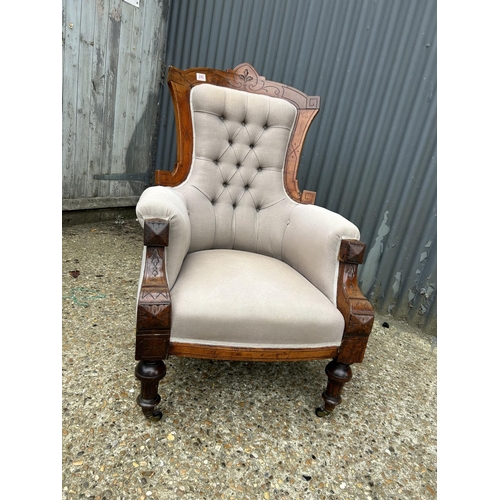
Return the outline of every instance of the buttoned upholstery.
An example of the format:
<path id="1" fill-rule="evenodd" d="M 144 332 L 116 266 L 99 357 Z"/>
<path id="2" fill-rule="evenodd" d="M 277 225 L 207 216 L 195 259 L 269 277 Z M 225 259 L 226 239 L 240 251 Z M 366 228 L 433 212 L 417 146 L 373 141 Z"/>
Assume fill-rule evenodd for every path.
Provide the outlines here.
<path id="1" fill-rule="evenodd" d="M 298 204 L 287 195 L 283 181 L 283 168 L 289 141 L 297 116 L 296 108 L 288 101 L 208 84 L 192 87 L 190 99 L 194 137 L 194 146 L 191 170 L 186 180 L 175 188 L 157 186 L 145 190 L 137 206 L 138 217 L 142 224 L 145 219 L 158 217 L 170 220 L 169 245 L 166 250 L 166 266 L 172 301 L 172 323 L 171 340 L 203 344 L 272 347 L 341 345 L 344 319 L 336 307 L 337 257 L 342 238 L 359 238 L 359 231 L 354 225 L 339 215 L 317 206 Z"/>
<path id="2" fill-rule="evenodd" d="M 283 167 L 287 145 L 296 115 L 296 108 L 287 101 L 209 85 L 199 85 L 192 90 L 191 101 L 194 130 L 194 154 L 191 174 L 185 183 L 177 189 L 186 199 L 192 226 L 190 251 L 218 248 L 229 248 L 260 253 L 282 259 L 282 241 L 287 219 L 294 204 L 286 195 L 283 185 Z"/>

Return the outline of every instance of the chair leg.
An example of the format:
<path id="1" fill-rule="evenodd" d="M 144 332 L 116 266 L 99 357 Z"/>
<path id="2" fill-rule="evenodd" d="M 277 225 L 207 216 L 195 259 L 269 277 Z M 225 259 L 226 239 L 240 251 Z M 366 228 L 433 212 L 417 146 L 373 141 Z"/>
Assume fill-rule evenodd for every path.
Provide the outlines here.
<path id="1" fill-rule="evenodd" d="M 166 367 L 163 361 L 140 361 L 137 365 L 135 371 L 135 376 L 141 383 L 141 389 L 140 394 L 137 399 L 137 403 L 142 409 L 145 416 L 153 420 L 160 420 L 162 416 L 162 412 L 153 408 L 162 400 L 158 392 L 158 387 L 160 380 L 166 375 Z"/>
<path id="2" fill-rule="evenodd" d="M 322 397 L 325 403 L 324 408 L 316 408 L 316 416 L 323 417 L 329 415 L 342 400 L 340 395 L 344 384 L 350 381 L 352 377 L 352 372 L 349 364 L 339 363 L 334 358 L 327 366 L 325 370 L 328 379 L 328 383 L 325 391 L 323 392 Z"/>

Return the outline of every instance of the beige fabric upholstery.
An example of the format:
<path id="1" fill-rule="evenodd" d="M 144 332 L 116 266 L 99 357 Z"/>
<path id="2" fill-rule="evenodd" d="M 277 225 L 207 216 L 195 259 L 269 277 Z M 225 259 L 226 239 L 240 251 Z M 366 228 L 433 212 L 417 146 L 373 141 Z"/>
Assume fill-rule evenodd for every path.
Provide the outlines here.
<path id="1" fill-rule="evenodd" d="M 281 259 L 281 245 L 289 214 L 295 204 L 286 195 L 283 185 L 283 166 L 290 133 L 296 119 L 296 108 L 287 101 L 209 85 L 201 85 L 193 88 L 191 99 L 195 141 L 193 162 L 190 176 L 184 184 L 178 188 L 187 201 L 192 227 L 191 251 L 215 248 L 230 248 L 257 252 Z"/>
<path id="2" fill-rule="evenodd" d="M 191 238 L 191 225 L 185 201 L 182 194 L 169 187 L 155 186 L 147 189 L 143 192 L 136 207 L 136 213 L 143 228 L 145 219 L 159 218 L 169 220 L 169 244 L 166 250 L 166 267 L 169 287 L 173 286 L 189 247 Z"/>
<path id="3" fill-rule="evenodd" d="M 172 305 L 172 341 L 245 347 L 315 347 L 340 345 L 344 324 L 343 317 L 337 309 L 322 293 L 300 274 L 286 264 L 271 257 L 249 252 L 219 249 L 195 252 L 187 255 L 175 285 L 171 291 Z"/>
<path id="4" fill-rule="evenodd" d="M 338 255 L 342 239 L 359 239 L 360 233 L 356 226 L 340 215 L 318 206 L 296 204 L 295 208 L 290 215 L 283 241 L 283 260 L 303 275 L 320 290 L 336 305 L 338 266 L 339 268 Z"/>
<path id="5" fill-rule="evenodd" d="M 166 257 L 168 277 L 172 300 L 172 340 L 223 345 L 261 346 L 331 346 L 340 344 L 344 323 L 342 316 L 335 306 L 340 242 L 344 238 L 359 239 L 359 231 L 352 223 L 339 215 L 317 206 L 299 204 L 289 198 L 283 186 L 283 168 L 290 135 L 296 119 L 296 108 L 285 100 L 205 84 L 194 87 L 191 92 L 192 116 L 195 140 L 191 172 L 185 182 L 176 188 L 154 187 L 145 190 L 137 206 L 138 220 L 157 217 L 170 220 L 170 234 Z"/>

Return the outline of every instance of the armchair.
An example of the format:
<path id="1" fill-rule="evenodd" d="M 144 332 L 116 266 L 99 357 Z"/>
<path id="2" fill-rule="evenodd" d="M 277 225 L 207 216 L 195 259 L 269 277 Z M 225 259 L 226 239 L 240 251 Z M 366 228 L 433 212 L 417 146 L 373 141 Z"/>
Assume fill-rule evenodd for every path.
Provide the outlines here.
<path id="1" fill-rule="evenodd" d="M 292 361 L 331 359 L 326 368 L 327 386 L 322 395 L 324 406 L 315 410 L 318 416 L 329 415 L 340 402 L 342 386 L 351 379 L 351 364 L 362 362 L 374 318 L 373 309 L 357 286 L 357 266 L 362 263 L 365 249 L 356 226 L 338 214 L 314 205 L 315 192 L 299 190 L 296 178 L 302 146 L 311 122 L 319 110 L 320 98 L 308 96 L 291 87 L 264 79 L 251 65 L 244 63 L 232 70 L 222 71 L 206 68 L 194 68 L 183 71 L 170 66 L 167 79 L 174 105 L 177 137 L 177 161 L 172 171 L 156 170 L 155 186 L 145 189 L 135 209 L 144 231 L 144 250 L 137 302 L 136 365 L 135 375 L 142 385 L 137 401 L 146 418 L 160 419 L 158 386 L 166 371 L 164 361 L 169 355 L 210 359 L 256 361 Z"/>

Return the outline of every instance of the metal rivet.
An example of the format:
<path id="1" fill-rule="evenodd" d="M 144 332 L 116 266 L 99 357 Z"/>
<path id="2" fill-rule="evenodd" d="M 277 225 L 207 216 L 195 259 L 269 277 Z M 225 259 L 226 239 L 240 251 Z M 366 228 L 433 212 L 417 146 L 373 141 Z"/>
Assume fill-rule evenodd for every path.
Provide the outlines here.
<path id="1" fill-rule="evenodd" d="M 73 29 L 74 25 L 73 23 L 69 23 L 68 27 L 71 29 Z"/>

